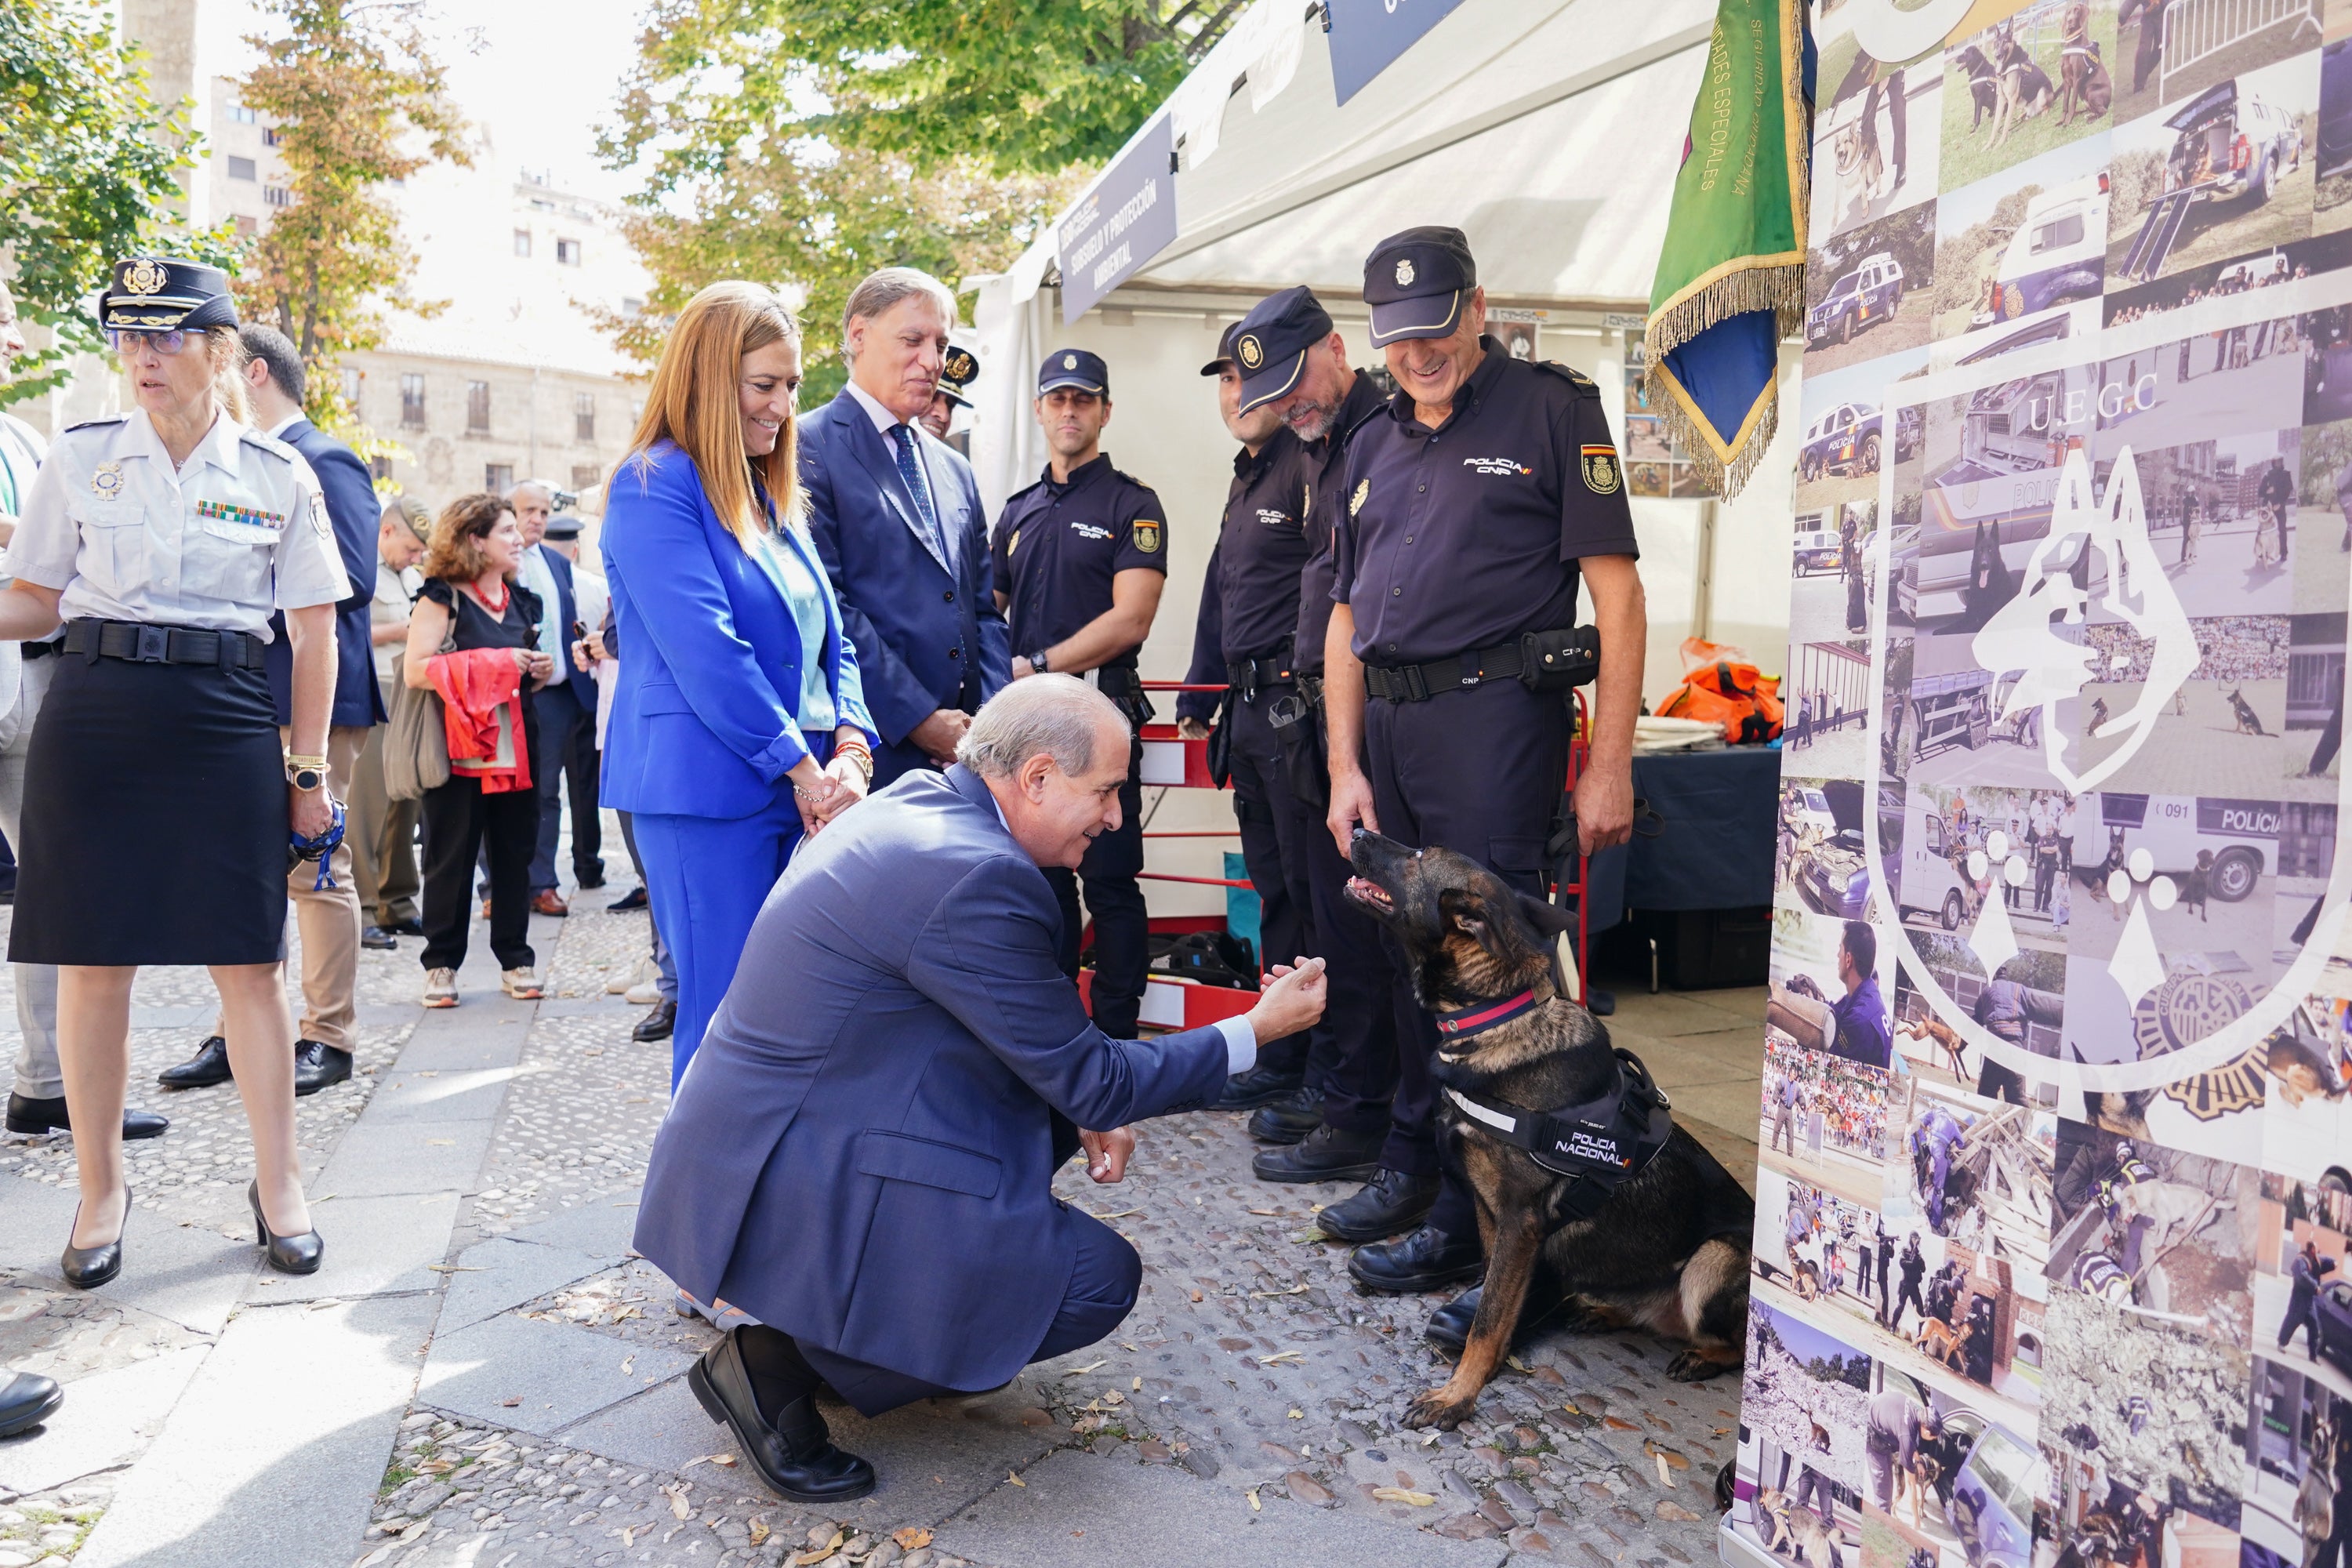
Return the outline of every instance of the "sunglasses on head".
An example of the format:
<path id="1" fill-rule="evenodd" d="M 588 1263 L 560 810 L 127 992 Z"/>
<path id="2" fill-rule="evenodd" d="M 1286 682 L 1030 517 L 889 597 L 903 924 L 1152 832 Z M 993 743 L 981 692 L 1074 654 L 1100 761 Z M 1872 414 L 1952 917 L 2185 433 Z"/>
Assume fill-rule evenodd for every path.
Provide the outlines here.
<path id="1" fill-rule="evenodd" d="M 165 357 L 178 355 L 189 342 L 203 335 L 199 332 L 176 329 L 160 331 L 128 329 L 107 329 L 105 335 L 109 347 L 120 355 L 143 343 Z"/>

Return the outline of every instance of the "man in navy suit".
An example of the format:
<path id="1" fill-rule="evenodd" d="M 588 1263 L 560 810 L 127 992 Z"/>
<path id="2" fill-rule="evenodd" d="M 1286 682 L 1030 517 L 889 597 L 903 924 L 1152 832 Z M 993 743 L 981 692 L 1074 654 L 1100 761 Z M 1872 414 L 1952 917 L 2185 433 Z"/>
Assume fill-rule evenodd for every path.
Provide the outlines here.
<path id="1" fill-rule="evenodd" d="M 800 422 L 799 461 L 814 539 L 831 576 L 882 742 L 875 756 L 877 790 L 906 772 L 946 766 L 974 712 L 1010 680 L 1009 639 L 995 595 L 982 509 L 970 464 L 921 425 L 939 385 L 956 310 L 953 295 L 939 280 L 913 268 L 889 268 L 872 274 L 853 291 L 845 312 L 843 341 L 852 376 L 843 393 Z"/>
<path id="2" fill-rule="evenodd" d="M 297 450 L 315 473 L 350 584 L 350 595 L 336 605 L 337 670 L 327 750 L 329 788 L 337 799 L 348 799 L 370 729 L 387 718 L 373 670 L 369 608 L 375 581 L 375 540 L 382 512 L 367 468 L 349 447 L 320 431 L 302 415 L 307 373 L 296 346 L 278 330 L 256 323 L 239 329 L 247 357 L 245 376 L 256 427 Z M 362 923 L 348 839 L 333 851 L 327 868 L 332 885 L 320 887 L 320 865 L 308 861 L 295 867 L 287 879 L 302 940 L 304 1010 L 298 1037 L 296 1093 L 306 1096 L 351 1077 L 356 1032 L 355 984 Z M 174 1089 L 202 1088 L 226 1081 L 231 1077 L 222 1025 L 216 1018 L 215 1030 L 190 1060 L 163 1070 L 158 1080 Z M 281 732 L 290 725 L 291 653 L 282 615 L 273 615 L 265 664 Z"/>
<path id="3" fill-rule="evenodd" d="M 814 1399 L 821 1380 L 868 1416 L 925 1396 L 998 1387 L 1026 1364 L 1089 1344 L 1111 1332 L 1135 1305 L 1141 1260 L 1114 1230 L 1051 1194 L 1053 1173 L 1083 1146 L 1096 1182 L 1120 1180 L 1135 1144 L 1127 1122 L 1207 1105 L 1266 1041 L 1312 1026 L 1324 1005 L 1320 961 L 1278 971 L 1247 1016 L 1151 1040 L 1112 1040 L 1092 1026 L 1056 960 L 1061 914 L 1040 867 L 1076 867 L 1094 837 L 1118 825 L 1131 736 L 1119 709 L 1073 677 L 1026 679 L 981 711 L 963 738 L 955 767 L 907 777 L 819 831 L 793 862 L 763 906 L 727 996 L 681 1083 L 653 1151 L 635 1239 L 639 1251 L 701 1300 L 726 1299 L 758 1321 L 734 1330 L 689 1373 L 693 1392 L 780 1494 L 820 1504 L 863 1496 L 875 1485 L 871 1465 L 834 1447 Z"/>
<path id="4" fill-rule="evenodd" d="M 569 914 L 559 890 L 554 861 L 561 834 L 566 763 L 579 753 L 583 731 L 593 744 L 597 699 L 593 677 L 576 668 L 567 655 L 578 619 L 572 561 L 544 542 L 554 504 L 553 488 L 541 480 L 525 480 L 508 492 L 525 542 L 518 580 L 540 597 L 542 612 L 538 647 L 557 653 L 555 674 L 533 697 L 540 737 L 532 761 L 533 782 L 541 799 L 540 836 L 530 872 L 533 910 L 558 918 Z M 575 779 L 572 857 L 578 886 L 586 889 L 603 885 L 600 826 L 592 808 L 583 816 Z"/>

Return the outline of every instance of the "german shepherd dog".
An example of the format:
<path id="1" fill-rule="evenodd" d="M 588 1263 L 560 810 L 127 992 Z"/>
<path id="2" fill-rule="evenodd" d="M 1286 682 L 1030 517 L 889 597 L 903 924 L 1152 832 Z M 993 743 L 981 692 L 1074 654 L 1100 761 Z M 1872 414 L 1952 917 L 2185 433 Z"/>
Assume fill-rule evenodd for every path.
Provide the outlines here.
<path id="1" fill-rule="evenodd" d="M 2242 689 L 2237 689 L 2228 695 L 2235 721 L 2237 733 L 2264 736 L 2268 734 L 2252 705 L 2245 699 Z"/>
<path id="2" fill-rule="evenodd" d="M 2036 118 L 2053 104 L 2056 90 L 2049 77 L 2024 46 L 2017 42 L 2009 23 L 1998 26 L 1993 57 L 1998 70 L 1999 110 L 1995 130 L 1988 146 L 1996 148 L 2003 143 L 2023 120 Z"/>
<path id="3" fill-rule="evenodd" d="M 2097 45 L 2089 37 L 2089 6 L 2085 0 L 2075 0 L 2063 13 L 2061 45 L 2061 73 L 2058 100 L 2062 112 L 2059 124 L 2069 125 L 2079 112 L 2083 118 L 2095 119 L 2106 113 L 2112 101 L 2112 84 L 2101 60 Z"/>
<path id="4" fill-rule="evenodd" d="M 1467 1115 L 1450 1094 L 1440 1096 L 1440 1152 L 1467 1178 L 1488 1260 L 1483 1292 L 1462 1357 L 1448 1383 L 1412 1400 L 1405 1424 L 1452 1428 L 1466 1418 L 1505 1354 L 1538 1269 L 1566 1296 L 1559 1319 L 1570 1328 L 1594 1331 L 1640 1325 L 1686 1345 L 1666 1369 L 1671 1379 L 1693 1383 L 1740 1366 L 1744 1356 L 1754 1200 L 1681 1126 L 1643 1169 L 1623 1180 L 1592 1217 L 1552 1228 L 1550 1220 L 1572 1184 Z M 1609 1092 L 1620 1070 L 1604 1028 L 1556 984 L 1550 940 L 1569 928 L 1559 910 L 1515 891 L 1469 858 L 1437 847 L 1418 851 L 1373 832 L 1357 831 L 1347 892 L 1402 943 L 1421 1005 L 1434 1011 L 1474 1009 L 1532 994 L 1537 1005 L 1502 1024 L 1442 1045 L 1433 1075 L 1446 1089 L 1536 1111 L 1586 1103 Z"/>
<path id="5" fill-rule="evenodd" d="M 1948 1069 L 1958 1083 L 1967 1084 L 1969 1079 L 1962 1053 L 1963 1045 L 1958 1030 L 1931 1016 L 1905 1021 L 1895 1028 L 1896 1033 L 1911 1039 L 1933 1043 L 1943 1054 L 1948 1063 Z"/>

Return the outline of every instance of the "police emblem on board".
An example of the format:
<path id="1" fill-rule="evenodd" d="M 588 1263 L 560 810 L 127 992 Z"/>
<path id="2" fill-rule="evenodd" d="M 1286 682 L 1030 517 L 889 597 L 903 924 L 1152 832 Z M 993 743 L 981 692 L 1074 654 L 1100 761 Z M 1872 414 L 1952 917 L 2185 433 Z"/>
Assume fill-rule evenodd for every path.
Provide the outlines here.
<path id="1" fill-rule="evenodd" d="M 1360 480 L 1351 497 L 1349 504 L 1349 513 L 1351 517 L 1360 513 L 1369 496 L 1369 479 Z"/>
<path id="2" fill-rule="evenodd" d="M 1236 344 L 1236 352 L 1244 369 L 1255 370 L 1263 363 L 1263 353 L 1261 345 L 1254 334 L 1241 336 Z"/>
<path id="3" fill-rule="evenodd" d="M 160 291 L 168 280 L 168 272 L 162 264 L 151 258 L 140 258 L 133 261 L 123 272 L 122 286 L 129 292 L 140 295 L 151 295 Z"/>
<path id="4" fill-rule="evenodd" d="M 1409 258 L 1399 258 L 1395 266 L 1394 276 L 1396 283 L 1401 287 L 1409 286 L 1414 281 L 1415 270 Z"/>
<path id="5" fill-rule="evenodd" d="M 1160 524 L 1156 521 L 1138 519 L 1131 525 L 1133 540 L 1138 550 L 1146 554 L 1158 553 L 1161 543 Z"/>
<path id="6" fill-rule="evenodd" d="M 1615 493 L 1620 489 L 1621 479 L 1617 454 L 1612 446 L 1602 444 L 1583 446 L 1581 449 L 1581 464 L 1583 478 L 1588 489 L 1597 494 Z"/>
<path id="7" fill-rule="evenodd" d="M 110 460 L 96 465 L 89 480 L 89 487 L 93 494 L 104 500 L 112 500 L 118 497 L 123 489 L 124 479 L 120 462 Z"/>

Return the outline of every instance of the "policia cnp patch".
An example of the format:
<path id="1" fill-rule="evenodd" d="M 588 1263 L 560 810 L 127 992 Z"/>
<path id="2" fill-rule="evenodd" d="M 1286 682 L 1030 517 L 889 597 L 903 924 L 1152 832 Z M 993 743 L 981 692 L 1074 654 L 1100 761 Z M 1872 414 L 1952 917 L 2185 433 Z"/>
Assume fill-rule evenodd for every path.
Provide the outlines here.
<path id="1" fill-rule="evenodd" d="M 1133 541 L 1137 551 L 1146 554 L 1158 553 L 1161 545 L 1160 524 L 1156 521 L 1138 518 L 1131 524 Z"/>
<path id="2" fill-rule="evenodd" d="M 1622 483 L 1617 453 L 1610 444 L 1584 445 L 1581 448 L 1582 475 L 1588 489 L 1594 493 L 1605 495 L 1617 492 Z"/>

